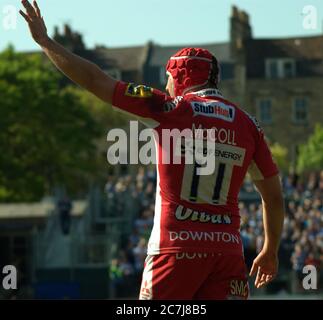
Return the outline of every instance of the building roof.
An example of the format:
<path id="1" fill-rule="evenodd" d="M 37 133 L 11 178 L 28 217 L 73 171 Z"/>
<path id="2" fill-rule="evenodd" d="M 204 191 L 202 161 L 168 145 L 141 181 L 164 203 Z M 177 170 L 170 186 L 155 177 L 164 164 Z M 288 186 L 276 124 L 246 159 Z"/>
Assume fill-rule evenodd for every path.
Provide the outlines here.
<path id="1" fill-rule="evenodd" d="M 253 77 L 264 77 L 265 68 L 264 66 L 266 58 L 292 58 L 296 60 L 298 64 L 298 76 L 323 75 L 323 36 L 303 37 L 298 37 L 278 39 L 253 39 L 248 41 L 247 46 L 247 60 L 248 76 Z"/>
<path id="2" fill-rule="evenodd" d="M 177 46 L 163 46 L 148 42 L 147 44 L 140 46 L 111 48 L 102 46 L 82 51 L 80 55 L 96 63 L 102 68 L 106 69 L 113 68 L 117 68 L 123 71 L 142 71 L 146 63 L 151 67 L 162 67 L 166 66 L 168 59 L 175 53 L 184 47 L 199 47 L 207 49 L 216 56 L 222 66 L 223 73 L 230 73 L 232 77 L 232 70 L 235 61 L 231 54 L 230 47 L 230 42 L 201 44 L 193 44 Z M 288 57 L 293 58 L 297 61 L 297 76 L 323 76 L 323 35 L 308 37 L 275 38 L 259 39 L 251 39 L 246 42 L 247 72 L 248 78 L 265 78 L 265 60 L 268 58 L 284 58 Z M 26 54 L 33 54 L 36 52 L 30 52 Z"/>
<path id="3" fill-rule="evenodd" d="M 104 70 L 112 68 L 118 67 L 118 61 L 106 55 L 105 51 L 100 48 L 97 48 L 93 50 L 87 50 L 80 53 L 80 54 L 83 58 L 87 59 L 96 64 L 101 68 L 105 69 Z"/>
<path id="4" fill-rule="evenodd" d="M 178 46 L 166 46 L 154 45 L 152 51 L 149 64 L 151 66 L 165 66 L 170 57 L 178 51 L 185 47 L 198 47 L 203 48 L 208 50 L 218 59 L 220 63 L 230 62 L 233 63 L 230 56 L 230 43 L 218 43 L 216 44 L 192 44 L 185 46 L 186 45 Z"/>
<path id="5" fill-rule="evenodd" d="M 146 50 L 146 46 L 135 46 L 133 47 L 110 48 L 102 47 L 98 47 L 94 49 L 94 53 L 102 58 L 100 59 L 112 60 L 116 61 L 119 68 L 124 71 L 135 71 L 141 69 L 145 61 Z"/>
<path id="6" fill-rule="evenodd" d="M 304 37 L 283 38 L 275 39 L 257 39 L 252 41 L 253 45 L 263 52 L 266 52 L 266 55 L 276 57 L 284 56 L 288 57 L 291 56 L 295 58 L 314 59 L 323 59 L 323 37 L 321 34 L 320 36 Z"/>

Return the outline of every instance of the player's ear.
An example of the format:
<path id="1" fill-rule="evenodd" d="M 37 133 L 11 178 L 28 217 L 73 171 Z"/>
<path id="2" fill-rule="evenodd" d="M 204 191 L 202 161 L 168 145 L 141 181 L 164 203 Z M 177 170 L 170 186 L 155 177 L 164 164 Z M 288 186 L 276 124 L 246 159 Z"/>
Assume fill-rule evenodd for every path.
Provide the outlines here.
<path id="1" fill-rule="evenodd" d="M 171 75 L 171 74 L 167 73 L 169 72 L 166 73 L 168 78 L 167 80 L 166 91 L 171 97 L 175 97 L 174 88 L 174 81 Z"/>

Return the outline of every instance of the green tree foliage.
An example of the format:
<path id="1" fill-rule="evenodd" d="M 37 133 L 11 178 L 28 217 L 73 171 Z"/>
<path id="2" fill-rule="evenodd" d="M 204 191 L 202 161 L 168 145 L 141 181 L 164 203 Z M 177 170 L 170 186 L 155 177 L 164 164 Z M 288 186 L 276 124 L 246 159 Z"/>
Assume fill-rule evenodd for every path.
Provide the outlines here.
<path id="1" fill-rule="evenodd" d="M 281 172 L 287 173 L 290 165 L 289 166 L 288 155 L 288 149 L 280 144 L 276 142 L 275 143 L 270 146 L 270 147 L 273 157 L 279 168 Z"/>
<path id="2" fill-rule="evenodd" d="M 91 115 L 97 124 L 100 131 L 100 134 L 95 141 L 95 145 L 97 150 L 96 166 L 100 169 L 95 179 L 97 184 L 104 184 L 108 175 L 116 169 L 107 160 L 108 143 L 106 138 L 109 131 L 114 128 L 124 128 L 126 131 L 129 127 L 129 121 L 135 119 L 134 117 L 121 112 L 115 111 L 112 106 L 104 102 L 85 90 L 83 90 L 75 86 L 68 88 L 68 91 L 78 97 L 81 103 L 87 106 Z"/>
<path id="3" fill-rule="evenodd" d="M 62 76 L 39 54 L 22 55 L 16 52 L 10 47 L 0 54 L 0 145 L 1 149 L 0 160 L 0 201 L 30 201 L 37 200 L 50 191 L 55 185 L 64 184 L 70 192 L 78 192 L 80 188 L 85 187 L 89 180 L 97 171 L 95 139 L 103 132 L 89 111 L 90 107 L 84 104 L 77 95 L 67 88 L 61 89 Z"/>
<path id="4" fill-rule="evenodd" d="M 318 123 L 315 128 L 314 133 L 311 135 L 306 143 L 300 146 L 299 150 L 299 154 L 297 164 L 297 168 L 300 173 L 307 171 L 314 170 L 323 170 L 323 127 Z"/>
<path id="5" fill-rule="evenodd" d="M 108 104 L 97 98 L 86 90 L 83 90 L 77 87 L 70 87 L 68 90 L 72 93 L 78 97 L 82 104 L 90 106 L 89 111 L 95 120 L 100 126 L 101 129 L 105 130 L 104 134 L 106 134 L 107 130 L 114 128 L 126 128 L 129 124 L 129 120 L 135 120 L 134 116 L 128 115 L 124 113 L 113 110 L 112 106 Z"/>

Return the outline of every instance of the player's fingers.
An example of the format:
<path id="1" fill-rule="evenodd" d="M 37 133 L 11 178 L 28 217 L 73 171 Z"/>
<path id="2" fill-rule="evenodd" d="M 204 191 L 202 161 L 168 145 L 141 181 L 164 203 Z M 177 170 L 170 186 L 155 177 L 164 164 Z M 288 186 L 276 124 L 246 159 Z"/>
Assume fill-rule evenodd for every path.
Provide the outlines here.
<path id="1" fill-rule="evenodd" d="M 267 276 L 265 275 L 263 275 L 258 285 L 258 288 L 260 288 L 267 284 L 268 283 L 267 278 Z"/>
<path id="2" fill-rule="evenodd" d="M 25 19 L 27 23 L 30 23 L 31 21 L 28 15 L 27 15 L 21 10 L 19 10 L 20 15 Z"/>
<path id="3" fill-rule="evenodd" d="M 261 274 L 260 282 L 264 282 L 266 279 L 266 274 L 264 273 Z"/>
<path id="4" fill-rule="evenodd" d="M 42 16 L 41 19 L 43 25 L 46 30 L 47 30 L 45 22 Z"/>
<path id="5" fill-rule="evenodd" d="M 259 266 L 258 269 L 258 270 L 255 282 L 255 285 L 257 288 L 260 282 L 261 276 L 261 270 Z"/>
<path id="6" fill-rule="evenodd" d="M 35 9 L 36 13 L 39 18 L 41 18 L 41 12 L 36 1 L 34 0 L 33 3 L 33 5 Z"/>
<path id="7" fill-rule="evenodd" d="M 266 278 L 267 274 L 263 272 L 263 270 L 259 267 L 257 276 L 257 280 L 256 287 L 259 288 L 265 284 L 266 282 Z"/>
<path id="8" fill-rule="evenodd" d="M 266 285 L 274 279 L 275 275 L 273 274 L 262 274 L 261 278 L 258 284 L 257 288 L 260 288 L 264 286 L 265 285 Z"/>
<path id="9" fill-rule="evenodd" d="M 263 274 L 261 276 L 260 282 L 259 280 L 258 287 L 256 288 L 260 288 L 267 284 L 266 280 L 266 276 L 267 275 Z"/>
<path id="10" fill-rule="evenodd" d="M 22 0 L 21 4 L 22 2 L 22 4 L 25 8 L 27 12 L 27 13 L 31 18 L 36 17 L 36 14 L 34 9 L 30 3 L 26 0 Z"/>

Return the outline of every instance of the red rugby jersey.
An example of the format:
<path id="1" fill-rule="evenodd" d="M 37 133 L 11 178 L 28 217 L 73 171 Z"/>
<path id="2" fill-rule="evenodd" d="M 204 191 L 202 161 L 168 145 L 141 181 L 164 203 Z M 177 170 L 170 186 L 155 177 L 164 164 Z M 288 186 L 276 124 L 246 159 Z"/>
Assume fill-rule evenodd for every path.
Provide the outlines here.
<path id="1" fill-rule="evenodd" d="M 264 133 L 254 118 L 223 97 L 218 89 L 206 89 L 187 94 L 183 97 L 172 98 L 158 90 L 143 86 L 118 82 L 113 96 L 113 106 L 136 116 L 144 123 L 156 131 L 157 172 L 157 183 L 154 225 L 148 245 L 148 254 L 156 254 L 182 252 L 219 252 L 231 254 L 242 254 L 242 244 L 239 231 L 240 223 L 238 204 L 238 193 L 248 171 L 253 180 L 260 180 L 278 174 L 278 170 L 272 158 L 271 153 L 264 139 Z M 183 160 L 185 152 L 195 151 L 208 153 L 208 147 L 199 148 L 195 141 L 199 139 L 213 144 L 209 156 L 214 158 L 215 168 L 212 174 L 200 175 L 196 172 L 201 166 L 195 161 L 186 164 Z M 189 130 L 185 140 L 179 136 L 175 136 L 170 147 L 166 148 L 162 132 L 168 129 Z M 180 152 L 174 151 L 173 146 L 179 146 Z M 170 159 L 170 164 L 164 163 L 166 159 Z"/>

